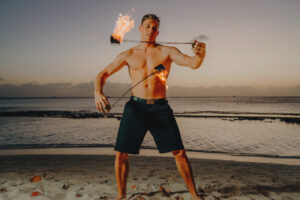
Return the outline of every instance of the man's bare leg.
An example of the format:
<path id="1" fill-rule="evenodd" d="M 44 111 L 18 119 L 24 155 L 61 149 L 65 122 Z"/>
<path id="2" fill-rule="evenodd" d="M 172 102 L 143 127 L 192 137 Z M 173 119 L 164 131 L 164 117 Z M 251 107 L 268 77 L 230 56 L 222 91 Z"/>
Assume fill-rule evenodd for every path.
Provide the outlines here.
<path id="1" fill-rule="evenodd" d="M 129 166 L 128 153 L 124 153 L 116 151 L 115 166 L 115 170 L 116 180 L 118 188 L 118 195 L 117 200 L 126 199 L 126 183 L 129 170 Z"/>
<path id="2" fill-rule="evenodd" d="M 202 200 L 203 199 L 199 196 L 198 195 L 195 186 L 194 180 L 193 178 L 191 166 L 185 151 L 183 148 L 182 150 L 174 151 L 172 151 L 172 152 L 175 157 L 177 168 L 180 174 L 184 180 L 188 188 L 191 195 L 192 195 L 192 199 L 198 200 Z"/>

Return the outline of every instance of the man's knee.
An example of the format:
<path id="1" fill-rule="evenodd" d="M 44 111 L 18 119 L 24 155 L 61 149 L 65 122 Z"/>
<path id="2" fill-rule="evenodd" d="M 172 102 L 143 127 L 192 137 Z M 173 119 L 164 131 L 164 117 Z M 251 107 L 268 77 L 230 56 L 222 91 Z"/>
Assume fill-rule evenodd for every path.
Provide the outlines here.
<path id="1" fill-rule="evenodd" d="M 116 159 L 119 160 L 127 160 L 128 158 L 128 153 L 121 152 L 117 151 L 116 154 Z"/>
<path id="2" fill-rule="evenodd" d="M 175 157 L 176 158 L 182 158 L 186 157 L 186 153 L 185 149 L 182 149 L 178 150 L 172 151 L 172 153 Z"/>

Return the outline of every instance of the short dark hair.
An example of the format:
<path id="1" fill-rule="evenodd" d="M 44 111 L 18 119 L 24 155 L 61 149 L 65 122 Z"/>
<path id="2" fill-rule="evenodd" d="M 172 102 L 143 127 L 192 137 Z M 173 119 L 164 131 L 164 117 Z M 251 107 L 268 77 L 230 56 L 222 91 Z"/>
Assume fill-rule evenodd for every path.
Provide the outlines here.
<path id="1" fill-rule="evenodd" d="M 145 15 L 144 15 L 142 19 L 141 24 L 142 25 L 145 20 L 149 19 L 156 20 L 158 23 L 159 26 L 160 22 L 160 18 L 154 14 L 147 14 Z"/>

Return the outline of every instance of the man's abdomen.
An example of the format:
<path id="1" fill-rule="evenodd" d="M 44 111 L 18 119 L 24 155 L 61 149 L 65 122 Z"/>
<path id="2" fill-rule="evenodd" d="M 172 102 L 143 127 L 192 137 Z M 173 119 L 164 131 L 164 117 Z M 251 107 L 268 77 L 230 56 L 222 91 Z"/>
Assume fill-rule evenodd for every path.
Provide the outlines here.
<path id="1" fill-rule="evenodd" d="M 130 75 L 132 82 L 132 86 L 133 86 L 146 77 L 150 76 L 140 83 L 135 87 L 134 87 L 132 91 L 132 95 L 138 97 L 145 99 L 156 99 L 165 98 L 166 96 L 166 76 L 165 78 L 161 78 L 156 74 L 149 76 L 149 75 L 153 72 L 145 70 L 132 70 L 130 71 Z"/>
<path id="2" fill-rule="evenodd" d="M 158 83 L 150 84 L 145 84 L 141 83 L 141 84 L 135 87 L 132 91 L 132 96 L 141 97 L 139 98 L 148 99 L 157 99 L 166 98 L 166 89 L 165 84 Z"/>

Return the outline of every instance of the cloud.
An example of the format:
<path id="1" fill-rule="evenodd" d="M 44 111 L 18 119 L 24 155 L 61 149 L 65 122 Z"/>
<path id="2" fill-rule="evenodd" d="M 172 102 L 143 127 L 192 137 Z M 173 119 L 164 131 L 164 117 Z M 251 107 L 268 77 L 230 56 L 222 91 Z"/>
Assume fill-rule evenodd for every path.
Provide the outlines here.
<path id="1" fill-rule="evenodd" d="M 206 87 L 208 88 L 202 87 L 170 87 L 168 94 L 170 96 L 300 96 L 300 85 L 293 87 L 262 87 L 240 86 L 224 86 Z"/>
<path id="2" fill-rule="evenodd" d="M 8 84 L 4 84 L 0 85 L 0 97 L 58 97 L 89 97 L 93 96 L 94 86 L 94 82 L 88 82 L 77 84 L 65 83 L 61 83 L 41 84 L 34 82 L 24 84 L 20 85 Z M 113 83 L 107 82 L 104 88 L 104 91 L 107 96 L 120 96 L 124 91 L 130 87 L 130 84 Z"/>
<path id="3" fill-rule="evenodd" d="M 0 78 L 0 82 L 6 81 L 5 80 L 5 79 L 1 77 Z"/>
<path id="4" fill-rule="evenodd" d="M 32 82 L 21 85 L 7 84 L 0 85 L 0 97 L 69 97 L 92 97 L 94 89 L 94 82 L 88 82 L 77 84 L 66 83 L 62 83 L 40 84 L 36 82 Z M 258 88 L 247 86 L 226 86 L 204 87 L 190 87 L 170 86 L 167 92 L 167 96 L 171 97 L 198 96 L 300 96 L 300 85 L 293 87 L 276 87 Z M 108 96 L 120 96 L 127 90 L 132 86 L 128 84 L 107 82 L 104 87 L 104 93 Z M 129 96 L 130 92 L 126 95 Z"/>

